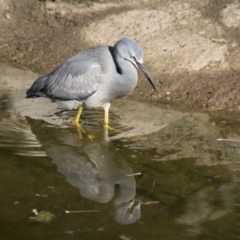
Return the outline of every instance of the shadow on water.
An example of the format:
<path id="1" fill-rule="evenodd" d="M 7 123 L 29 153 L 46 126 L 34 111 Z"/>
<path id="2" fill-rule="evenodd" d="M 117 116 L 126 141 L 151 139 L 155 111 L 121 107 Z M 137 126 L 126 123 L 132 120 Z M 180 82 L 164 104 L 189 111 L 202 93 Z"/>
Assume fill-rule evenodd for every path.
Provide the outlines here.
<path id="1" fill-rule="evenodd" d="M 56 103 L 52 103 L 47 99 L 25 99 L 25 90 L 37 76 L 29 71 L 4 64 L 0 65 L 0 145 L 0 167 L 1 171 L 0 200 L 0 217 L 1 239 L 43 239 L 64 239 L 68 236 L 76 236 L 85 239 L 228 239 L 238 239 L 240 219 L 240 175 L 239 124 L 211 119 L 208 115 L 196 113 L 186 113 L 160 108 L 122 99 L 114 102 L 110 112 L 110 122 L 113 127 L 121 130 L 121 132 L 109 131 L 107 138 L 102 127 L 103 110 L 88 110 L 83 112 L 82 125 L 87 133 L 82 135 L 68 122 L 75 112 L 63 111 Z M 49 224 L 27 222 L 33 208 L 52 212 L 57 219 Z M 94 140 L 89 139 L 88 134 L 94 135 Z"/>

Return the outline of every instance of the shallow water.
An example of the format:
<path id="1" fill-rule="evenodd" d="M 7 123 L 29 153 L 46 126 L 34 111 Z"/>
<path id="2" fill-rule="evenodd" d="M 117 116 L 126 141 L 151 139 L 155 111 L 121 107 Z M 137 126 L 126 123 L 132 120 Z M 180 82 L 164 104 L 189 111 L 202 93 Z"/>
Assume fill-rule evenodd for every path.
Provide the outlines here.
<path id="1" fill-rule="evenodd" d="M 52 103 L 47 99 L 25 99 L 25 91 L 37 76 L 28 70 L 17 68 L 2 62 L 0 66 L 0 164 L 1 168 L 0 201 L 0 239 L 65 239 L 71 237 L 84 239 L 239 239 L 240 231 L 240 196 L 239 192 L 240 182 L 240 149 L 240 126 L 226 121 L 214 120 L 205 114 L 180 112 L 122 99 L 114 102 L 110 110 L 110 125 L 119 131 L 109 130 L 108 134 L 102 128 L 103 110 L 84 110 L 81 121 L 85 134 L 68 123 L 75 112 L 62 110 L 57 103 Z M 52 212 L 57 218 L 50 223 L 33 223 L 28 221 L 33 209 Z"/>

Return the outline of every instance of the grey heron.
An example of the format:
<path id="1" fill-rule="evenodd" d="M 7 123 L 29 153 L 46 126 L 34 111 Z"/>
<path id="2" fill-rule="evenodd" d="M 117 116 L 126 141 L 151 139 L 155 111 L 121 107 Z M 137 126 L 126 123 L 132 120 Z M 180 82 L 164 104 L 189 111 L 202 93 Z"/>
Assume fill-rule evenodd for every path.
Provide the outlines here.
<path id="1" fill-rule="evenodd" d="M 47 97 L 61 102 L 66 109 L 78 109 L 77 113 L 72 123 L 78 124 L 83 107 L 88 107 L 92 108 L 101 107 L 105 110 L 104 119 L 104 124 L 107 126 L 109 122 L 109 110 L 111 101 L 118 98 L 122 98 L 130 94 L 136 88 L 138 77 L 137 68 L 140 68 L 143 72 L 155 91 L 157 91 L 155 84 L 143 64 L 143 50 L 134 40 L 128 37 L 124 37 L 116 42 L 114 46 L 98 46 L 86 50 L 69 59 L 50 73 L 37 79 L 26 93 L 28 98 L 39 97 Z"/>

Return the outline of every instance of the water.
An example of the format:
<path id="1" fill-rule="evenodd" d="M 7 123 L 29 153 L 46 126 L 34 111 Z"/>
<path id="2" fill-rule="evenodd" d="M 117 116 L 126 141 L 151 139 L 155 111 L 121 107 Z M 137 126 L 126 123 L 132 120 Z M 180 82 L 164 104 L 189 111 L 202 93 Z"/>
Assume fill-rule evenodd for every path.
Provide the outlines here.
<path id="1" fill-rule="evenodd" d="M 64 111 L 56 104 L 47 99 L 25 99 L 25 91 L 37 76 L 28 70 L 17 68 L 2 62 L 0 66 L 0 177 L 0 239 L 64 239 L 74 237 L 78 239 L 167 239 L 239 239 L 240 235 L 240 174 L 239 125 L 233 122 L 215 120 L 205 114 L 180 112 L 122 99 L 114 102 L 110 112 L 110 122 L 112 127 L 121 131 L 110 130 L 107 134 L 102 127 L 103 110 L 87 110 L 83 112 L 82 123 L 85 133 L 81 132 L 69 123 L 75 112 Z M 34 223 L 29 221 L 33 208 L 39 211 L 47 211 L 55 215 L 56 219 L 50 223 Z"/>

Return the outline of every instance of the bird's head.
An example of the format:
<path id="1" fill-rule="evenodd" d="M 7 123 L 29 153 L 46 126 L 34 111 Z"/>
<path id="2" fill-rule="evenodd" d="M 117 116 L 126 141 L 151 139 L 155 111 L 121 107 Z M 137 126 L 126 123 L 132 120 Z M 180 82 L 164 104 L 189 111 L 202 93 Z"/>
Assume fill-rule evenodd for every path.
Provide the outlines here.
<path id="1" fill-rule="evenodd" d="M 137 43 L 132 39 L 128 37 L 124 37 L 117 41 L 115 45 L 116 46 L 114 46 L 120 56 L 124 59 L 130 62 L 137 68 L 138 66 L 137 62 L 138 62 L 142 64 L 143 62 L 143 51 L 139 44 Z"/>
<path id="2" fill-rule="evenodd" d="M 128 37 L 124 37 L 119 40 L 118 40 L 114 46 L 115 51 L 116 49 L 116 54 L 123 58 L 125 60 L 130 62 L 137 68 L 139 67 L 144 73 L 150 84 L 151 84 L 155 91 L 157 91 L 157 89 L 152 79 L 143 64 L 143 51 L 139 44 L 137 43 L 132 39 Z"/>

